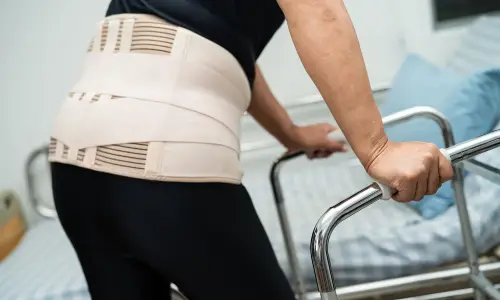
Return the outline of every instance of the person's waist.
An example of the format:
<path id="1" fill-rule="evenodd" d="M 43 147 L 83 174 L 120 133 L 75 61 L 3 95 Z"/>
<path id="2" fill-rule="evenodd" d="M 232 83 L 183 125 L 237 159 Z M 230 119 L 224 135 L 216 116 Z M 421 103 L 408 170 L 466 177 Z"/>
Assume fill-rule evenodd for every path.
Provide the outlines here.
<path id="1" fill-rule="evenodd" d="M 256 58 L 251 43 L 240 34 L 233 29 L 230 24 L 225 23 L 222 19 L 214 15 L 209 11 L 198 3 L 184 0 L 185 1 L 163 1 L 161 4 L 163 10 L 157 12 L 153 11 L 157 16 L 166 20 L 166 21 L 197 33 L 219 45 L 227 50 L 237 59 L 244 71 L 251 87 L 255 76 L 255 64 Z"/>
<path id="2" fill-rule="evenodd" d="M 140 53 L 133 53 L 125 43 L 132 43 L 134 22 L 143 24 L 144 19 L 121 16 L 107 19 L 105 28 L 107 37 L 101 51 L 97 45 L 87 56 L 81 77 L 70 91 L 76 96 L 66 100 L 56 122 L 55 137 L 79 149 L 98 145 L 148 141 L 181 141 L 189 136 L 191 142 L 221 143 L 239 152 L 239 129 L 241 116 L 248 106 L 250 98 L 250 90 L 244 74 L 236 60 L 223 48 L 205 38 L 182 28 L 176 30 L 171 52 L 167 55 Z M 173 122 L 173 118 L 178 116 L 178 109 L 188 110 L 208 117 L 225 126 L 227 130 L 212 128 L 213 136 L 204 133 L 204 128 L 199 128 L 188 136 L 185 129 L 175 130 L 174 126 L 182 124 Z M 100 33 L 94 41 L 94 45 L 101 42 Z M 112 40 L 119 41 L 120 46 L 118 51 Z M 94 95 L 99 96 L 98 101 L 93 101 Z M 225 138 L 217 137 L 222 134 Z"/>
<path id="3" fill-rule="evenodd" d="M 168 23 L 160 17 L 149 14 L 139 14 L 128 13 L 112 15 L 105 18 L 107 20 L 137 20 L 141 22 L 148 21 L 174 25 L 180 27 L 176 36 L 173 44 L 184 43 L 183 36 L 189 35 L 189 41 L 179 46 L 185 53 L 191 52 L 194 55 L 186 56 L 191 62 L 200 64 L 200 67 L 207 67 L 211 68 L 225 76 L 246 94 L 250 97 L 251 89 L 251 85 L 243 86 L 243 80 L 248 81 L 253 81 L 255 70 L 253 55 L 250 47 L 235 47 L 242 49 L 239 56 L 245 56 L 248 68 L 243 66 L 240 59 L 229 48 L 235 48 L 230 46 L 224 46 L 229 43 L 218 43 L 206 35 L 186 26 L 173 23 Z M 248 78 L 249 69 L 252 74 L 252 78 Z M 233 45 L 244 44 L 243 40 L 239 43 L 234 43 Z M 232 40 L 232 38 L 227 37 L 226 40 Z M 155 35 L 160 33 L 154 32 Z"/>

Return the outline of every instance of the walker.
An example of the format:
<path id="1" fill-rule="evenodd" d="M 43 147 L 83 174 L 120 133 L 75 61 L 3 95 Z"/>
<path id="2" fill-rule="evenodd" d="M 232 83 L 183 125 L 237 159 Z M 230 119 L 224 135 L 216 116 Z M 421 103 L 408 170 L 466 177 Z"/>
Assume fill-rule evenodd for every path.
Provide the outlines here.
<path id="1" fill-rule="evenodd" d="M 475 170 L 486 178 L 491 177 L 496 170 L 490 171 L 487 166 L 470 158 L 500 146 L 500 131 L 496 131 L 474 139 L 455 145 L 451 125 L 444 115 L 432 107 L 415 107 L 404 110 L 383 118 L 384 125 L 395 125 L 417 117 L 430 119 L 434 121 L 440 126 L 444 139 L 445 149 L 441 149 L 442 153 L 454 164 L 454 176 L 452 182 L 460 223 L 463 240 L 467 254 L 468 267 L 460 270 L 468 273 L 455 272 L 454 276 L 468 276 L 473 286 L 473 294 L 475 299 L 481 300 L 491 298 L 500 300 L 500 294 L 485 276 L 479 265 L 463 189 L 463 181 L 462 166 Z M 324 300 L 338 300 L 335 283 L 331 270 L 328 252 L 328 243 L 333 230 L 338 224 L 352 215 L 380 199 L 390 199 L 391 191 L 387 186 L 376 182 L 328 209 L 321 217 L 314 229 L 311 241 L 310 248 L 314 271 L 320 298 Z M 284 163 L 305 154 L 301 152 L 283 155 L 272 165 L 270 177 L 289 262 L 291 268 L 292 284 L 296 292 L 298 299 L 302 300 L 317 296 L 305 292 L 303 285 L 289 223 L 284 204 L 282 188 L 279 181 L 279 173 L 281 167 Z M 417 287 L 419 283 L 449 278 L 450 274 L 435 273 L 428 276 L 418 275 L 415 283 L 383 281 L 376 286 L 367 285 L 366 289 L 360 287 L 339 296 L 363 297 L 381 292 L 385 289 L 396 289 L 402 285 L 411 285 Z"/>
<path id="2" fill-rule="evenodd" d="M 317 284 L 322 300 L 338 300 L 333 277 L 330 270 L 330 263 L 328 253 L 328 242 L 334 228 L 345 219 L 380 199 L 390 199 L 391 188 L 376 182 L 327 210 L 319 220 L 313 232 L 311 240 L 311 255 Z M 477 255 L 474 249 L 474 242 L 472 236 L 463 194 L 457 193 L 456 198 L 462 223 L 463 238 L 467 251 L 470 274 L 470 279 L 474 286 L 474 299 L 485 299 L 489 297 L 493 299 L 500 299 L 500 294 L 478 268 Z M 485 135 L 447 148 L 442 150 L 454 165 L 487 151 L 500 146 L 500 129 Z M 462 174 L 459 168 L 455 167 L 455 185 L 462 182 Z"/>

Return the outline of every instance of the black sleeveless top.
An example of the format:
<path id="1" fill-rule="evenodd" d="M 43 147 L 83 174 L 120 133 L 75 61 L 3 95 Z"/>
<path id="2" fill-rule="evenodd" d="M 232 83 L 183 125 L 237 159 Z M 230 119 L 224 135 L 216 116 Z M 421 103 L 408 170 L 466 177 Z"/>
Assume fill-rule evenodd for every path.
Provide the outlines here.
<path id="1" fill-rule="evenodd" d="M 246 74 L 251 86 L 255 75 L 255 63 L 264 48 L 285 19 L 284 15 L 276 0 L 111 0 L 106 16 L 124 13 L 141 13 L 155 15 L 172 24 L 186 28 L 216 43 L 231 53 L 238 61 Z"/>

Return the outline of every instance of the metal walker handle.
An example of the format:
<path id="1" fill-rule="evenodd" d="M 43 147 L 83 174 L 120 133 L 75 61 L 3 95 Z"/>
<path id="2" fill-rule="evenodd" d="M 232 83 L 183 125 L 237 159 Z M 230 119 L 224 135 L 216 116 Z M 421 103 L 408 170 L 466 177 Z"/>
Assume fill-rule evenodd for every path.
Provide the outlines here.
<path id="1" fill-rule="evenodd" d="M 377 183 L 374 183 L 346 199 L 331 207 L 321 216 L 316 225 L 312 235 L 310 248 L 312 261 L 318 289 L 322 300 L 338 300 L 334 279 L 331 270 L 328 247 L 330 237 L 334 228 L 343 221 L 352 215 L 382 198 L 383 194 L 383 190 L 391 190 L 386 187 Z M 482 136 L 441 150 L 450 158 L 453 165 L 500 146 L 500 130 L 497 130 Z"/>

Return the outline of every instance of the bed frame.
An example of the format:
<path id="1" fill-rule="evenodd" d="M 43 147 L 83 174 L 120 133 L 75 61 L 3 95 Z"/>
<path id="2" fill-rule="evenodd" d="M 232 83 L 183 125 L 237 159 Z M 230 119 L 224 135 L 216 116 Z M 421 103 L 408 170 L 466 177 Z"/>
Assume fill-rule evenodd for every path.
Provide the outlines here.
<path id="1" fill-rule="evenodd" d="M 464 168 L 488 179 L 495 183 L 500 184 L 500 170 L 472 159 L 455 166 L 455 177 L 452 182 L 460 218 L 462 233 L 468 256 L 467 266 L 450 266 L 438 270 L 416 275 L 345 287 L 336 289 L 336 294 L 342 299 L 410 299 L 414 296 L 421 295 L 418 299 L 441 299 L 446 298 L 465 299 L 473 295 L 478 299 L 485 299 L 476 287 L 483 287 L 488 283 L 486 277 L 500 283 L 500 262 L 492 261 L 480 264 L 475 249 L 463 191 L 463 178 L 458 170 Z M 328 299 L 338 299 L 324 297 L 325 292 L 309 292 L 304 290 L 295 248 L 292 237 L 290 223 L 286 211 L 283 193 L 279 178 L 281 168 L 285 163 L 304 154 L 303 153 L 286 154 L 277 159 L 272 166 L 270 176 L 271 184 L 291 270 L 292 284 L 299 300 Z M 450 123 L 440 112 L 430 107 L 415 107 L 383 118 L 384 124 L 388 126 L 396 125 L 414 118 L 428 118 L 437 122 L 442 130 L 443 137 L 447 148 L 455 144 Z M 57 215 L 54 209 L 44 204 L 35 192 L 35 177 L 32 166 L 37 158 L 48 155 L 48 144 L 32 152 L 27 160 L 25 168 L 29 199 L 34 210 L 37 214 L 46 219 L 56 219 Z M 176 287 L 172 286 L 173 300 L 187 300 Z M 271 146 L 265 143 L 257 148 L 264 148 Z M 471 278 L 475 288 L 469 288 Z M 328 269 L 329 277 L 334 281 Z"/>
<path id="2" fill-rule="evenodd" d="M 495 277 L 500 283 L 500 262 L 494 262 L 481 265 L 476 251 L 464 194 L 464 181 L 462 168 L 482 176 L 495 183 L 500 184 L 500 170 L 475 160 L 471 159 L 454 165 L 454 176 L 452 183 L 458 213 L 460 221 L 462 235 L 468 258 L 466 267 L 457 267 L 446 270 L 352 286 L 338 289 L 337 294 L 343 299 L 367 299 L 373 297 L 377 299 L 394 299 L 427 294 L 433 294 L 421 299 L 440 299 L 450 297 L 468 296 L 472 293 L 475 299 L 486 299 L 485 294 L 496 299 L 500 299 L 500 294 L 485 277 Z M 270 173 L 270 179 L 291 272 L 293 286 L 299 300 L 310 299 L 323 299 L 334 300 L 338 299 L 336 295 L 330 297 L 324 296 L 331 293 L 335 294 L 335 285 L 330 271 L 329 258 L 327 253 L 316 266 L 322 273 L 316 274 L 320 294 L 305 291 L 302 279 L 291 231 L 290 223 L 286 211 L 282 187 L 279 180 L 281 167 L 287 162 L 304 155 L 300 152 L 292 154 L 286 154 L 277 159 L 272 166 Z M 441 129 L 446 148 L 453 147 L 455 143 L 451 125 L 444 115 L 432 107 L 413 107 L 388 116 L 383 118 L 384 125 L 389 126 L 397 125 L 415 118 L 426 118 L 435 121 Z M 375 199 L 363 206 L 353 208 L 340 219 L 333 220 L 328 218 L 328 227 L 327 237 L 321 236 L 322 242 L 326 242 L 321 250 L 327 252 L 327 243 L 332 229 L 342 221 L 375 201 Z M 320 235 L 315 228 L 311 247 L 313 262 L 315 262 L 314 247 L 314 238 Z M 469 278 L 472 283 L 474 289 L 463 289 Z M 323 217 L 343 204 L 346 200 L 328 210 Z M 323 275 L 331 281 L 325 287 Z M 327 221 L 321 218 L 318 224 Z M 338 223 L 331 224 L 334 220 Z M 442 288 L 438 289 L 441 282 Z M 500 146 L 500 142 L 494 146 Z M 491 146 L 487 151 L 495 147 Z"/>

